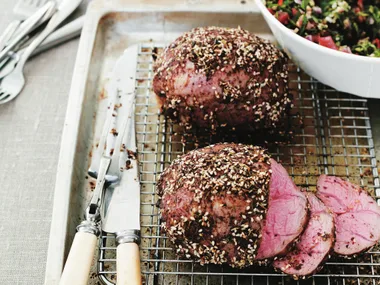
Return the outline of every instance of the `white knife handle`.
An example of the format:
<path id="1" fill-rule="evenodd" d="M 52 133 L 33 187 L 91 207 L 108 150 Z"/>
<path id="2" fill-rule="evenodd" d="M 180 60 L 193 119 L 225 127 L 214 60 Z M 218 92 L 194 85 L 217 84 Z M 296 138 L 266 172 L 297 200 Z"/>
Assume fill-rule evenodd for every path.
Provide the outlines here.
<path id="1" fill-rule="evenodd" d="M 85 232 L 77 232 L 74 238 L 73 244 L 72 244 L 68 258 L 66 262 L 64 270 L 60 280 L 60 285 L 87 285 L 89 277 L 90 271 L 91 266 L 95 251 L 97 239 L 97 236 L 91 233 Z"/>
<path id="2" fill-rule="evenodd" d="M 132 242 L 130 243 L 122 243 L 117 246 L 117 285 L 142 285 L 141 274 L 140 255 L 139 248 L 138 244 Z"/>
<path id="3" fill-rule="evenodd" d="M 84 20 L 84 16 L 82 16 L 78 18 L 58 29 L 46 38 L 41 44 L 32 54 L 33 56 L 57 45 L 67 41 L 80 35 L 82 27 L 83 27 Z"/>
<path id="4" fill-rule="evenodd" d="M 64 1 L 59 7 L 58 10 L 52 17 L 47 25 L 44 29 L 30 44 L 25 50 L 16 68 L 22 69 L 27 60 L 37 47 L 65 20 L 79 5 L 83 0 L 72 0 L 68 1 Z"/>
<path id="5" fill-rule="evenodd" d="M 4 50 L 3 49 L 12 37 L 17 29 L 20 25 L 21 21 L 19 20 L 15 20 L 11 22 L 0 36 L 0 51 Z"/>

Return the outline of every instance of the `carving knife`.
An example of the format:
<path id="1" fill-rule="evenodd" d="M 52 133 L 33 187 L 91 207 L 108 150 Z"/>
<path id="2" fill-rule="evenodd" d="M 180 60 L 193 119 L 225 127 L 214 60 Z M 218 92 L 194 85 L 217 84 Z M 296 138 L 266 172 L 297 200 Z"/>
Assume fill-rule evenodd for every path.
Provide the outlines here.
<path id="1" fill-rule="evenodd" d="M 106 189 L 103 201 L 102 230 L 108 233 L 112 233 L 116 235 L 117 249 L 117 285 L 141 285 L 141 279 L 139 249 L 140 235 L 140 186 L 136 144 L 135 129 L 134 112 L 132 112 L 128 121 L 128 126 L 126 132 L 125 151 L 122 153 L 125 157 L 126 164 L 121 174 L 121 179 L 119 185 L 115 187 L 110 187 Z"/>

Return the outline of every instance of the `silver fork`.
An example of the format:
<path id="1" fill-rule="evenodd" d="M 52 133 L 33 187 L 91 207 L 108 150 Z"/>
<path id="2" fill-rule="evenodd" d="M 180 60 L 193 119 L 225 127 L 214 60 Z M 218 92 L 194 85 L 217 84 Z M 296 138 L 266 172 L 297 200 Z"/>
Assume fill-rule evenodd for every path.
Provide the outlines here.
<path id="1" fill-rule="evenodd" d="M 22 90 L 25 84 L 25 78 L 23 73 L 23 69 L 27 60 L 33 52 L 44 40 L 48 36 L 80 5 L 83 0 L 65 0 L 59 7 L 57 12 L 53 16 L 52 18 L 46 27 L 32 42 L 25 50 L 22 55 L 15 69 L 11 73 L 4 77 L 0 84 L 0 104 L 6 103 L 14 99 Z"/>
<path id="2" fill-rule="evenodd" d="M 118 127 L 118 133 L 115 144 L 109 147 L 106 143 L 107 138 L 115 135 L 110 131 L 113 122 L 117 121 L 117 114 L 114 118 L 114 110 L 117 98 L 115 98 L 116 94 L 111 94 L 109 107 L 99 143 L 93 157 L 92 166 L 88 171 L 89 175 L 97 179 L 96 186 L 93 196 L 85 213 L 85 220 L 80 223 L 77 227 L 77 232 L 75 236 L 59 283 L 60 285 L 87 284 L 92 260 L 96 245 L 96 241 L 100 233 L 99 225 L 101 222 L 101 216 L 100 209 L 104 195 L 104 188 L 109 186 L 112 183 L 118 183 L 121 175 L 121 169 L 125 164 L 124 155 L 123 140 L 129 118 L 122 118 L 122 123 L 120 129 Z M 113 153 L 108 151 L 113 148 Z"/>

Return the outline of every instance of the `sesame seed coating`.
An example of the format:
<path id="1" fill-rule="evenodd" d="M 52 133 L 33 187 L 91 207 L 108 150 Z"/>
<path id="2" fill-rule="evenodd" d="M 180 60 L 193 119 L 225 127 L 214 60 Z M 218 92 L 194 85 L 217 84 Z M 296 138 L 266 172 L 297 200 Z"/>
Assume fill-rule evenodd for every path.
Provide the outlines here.
<path id="1" fill-rule="evenodd" d="M 154 67 L 155 75 L 153 81 L 153 87 L 164 114 L 174 121 L 184 126 L 187 130 L 208 128 L 213 132 L 228 129 L 249 129 L 253 130 L 279 127 L 286 116 L 291 105 L 291 100 L 288 91 L 288 80 L 287 57 L 273 45 L 241 28 L 206 27 L 193 29 L 178 38 L 171 44 L 157 57 Z"/>
<path id="2" fill-rule="evenodd" d="M 271 179 L 270 158 L 262 148 L 248 145 L 223 143 L 210 146 L 205 148 L 194 150 L 174 160 L 170 166 L 162 174 L 157 183 L 157 192 L 161 198 L 160 203 L 160 211 L 162 218 L 162 227 L 176 247 L 178 255 L 197 260 L 202 264 L 212 263 L 217 264 L 222 264 L 226 263 L 233 267 L 241 268 L 257 263 L 255 259 L 261 236 L 261 229 L 267 211 L 270 177 Z"/>

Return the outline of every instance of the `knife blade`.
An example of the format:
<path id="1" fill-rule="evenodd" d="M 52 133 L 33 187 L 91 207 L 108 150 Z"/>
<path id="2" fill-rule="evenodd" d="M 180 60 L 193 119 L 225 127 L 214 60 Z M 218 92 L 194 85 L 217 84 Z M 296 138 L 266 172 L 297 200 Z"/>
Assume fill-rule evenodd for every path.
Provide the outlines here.
<path id="1" fill-rule="evenodd" d="M 140 231 L 140 185 L 138 164 L 136 154 L 136 140 L 133 114 L 128 121 L 127 134 L 128 141 L 124 143 L 125 147 L 125 151 L 122 153 L 123 161 L 125 161 L 125 168 L 121 174 L 122 178 L 118 186 L 111 186 L 106 189 L 104 199 L 104 207 L 102 223 L 102 230 L 109 233 L 115 233 L 119 236 L 122 236 L 123 230 L 128 230 L 130 229 Z M 111 172 L 111 166 L 108 175 L 114 175 L 114 172 Z M 123 218 L 123 212 L 125 217 Z"/>
<path id="2" fill-rule="evenodd" d="M 102 230 L 105 232 L 116 234 L 117 250 L 117 284 L 140 285 L 141 279 L 139 249 L 138 245 L 140 241 L 140 185 L 136 143 L 135 128 L 134 111 L 128 121 L 127 133 L 126 138 L 124 155 L 125 166 L 118 186 L 114 187 L 110 187 L 106 189 L 104 199 L 104 211 L 102 221 Z"/>
<path id="3" fill-rule="evenodd" d="M 120 93 L 124 94 L 123 113 L 125 117 L 123 120 L 123 126 L 126 125 L 125 136 L 123 139 L 123 150 L 120 154 L 122 165 L 122 169 L 110 166 L 108 176 L 115 175 L 119 175 L 120 179 L 118 185 L 112 185 L 105 190 L 103 201 L 101 214 L 102 218 L 102 231 L 115 234 L 117 245 L 117 284 L 140 285 L 141 280 L 139 248 L 140 236 L 140 191 L 139 168 L 137 157 L 137 152 L 134 103 L 135 95 L 135 68 L 133 59 L 137 54 L 137 47 L 135 46 L 126 50 L 120 61 L 121 66 L 119 71 L 124 77 L 130 80 L 123 79 L 123 86 L 118 86 Z M 127 69 L 122 67 L 123 63 L 128 65 Z"/>

